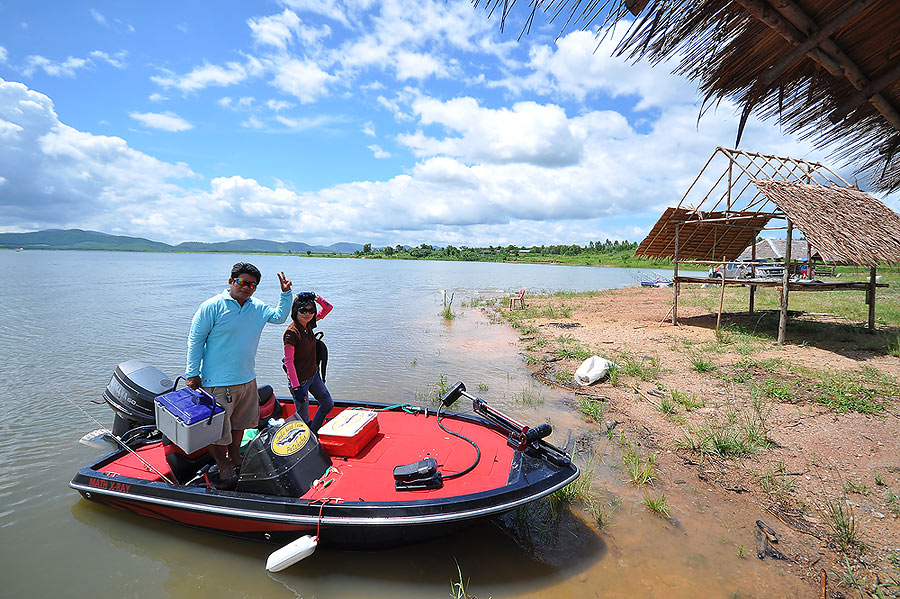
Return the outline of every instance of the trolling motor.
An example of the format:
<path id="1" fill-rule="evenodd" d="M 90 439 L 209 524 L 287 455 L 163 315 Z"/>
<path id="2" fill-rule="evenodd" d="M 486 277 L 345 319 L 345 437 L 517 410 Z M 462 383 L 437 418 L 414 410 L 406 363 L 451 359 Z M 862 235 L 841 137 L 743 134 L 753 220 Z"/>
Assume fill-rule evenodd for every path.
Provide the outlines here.
<path id="1" fill-rule="evenodd" d="M 450 407 L 461 395 L 473 401 L 473 410 L 482 417 L 508 431 L 507 444 L 514 449 L 521 451 L 529 449 L 540 451 L 545 454 L 554 463 L 560 466 L 567 466 L 571 461 L 566 452 L 543 440 L 552 433 L 552 428 L 547 422 L 530 428 L 487 404 L 485 400 L 467 393 L 464 383 L 460 381 L 452 386 L 442 398 L 443 407 Z"/>

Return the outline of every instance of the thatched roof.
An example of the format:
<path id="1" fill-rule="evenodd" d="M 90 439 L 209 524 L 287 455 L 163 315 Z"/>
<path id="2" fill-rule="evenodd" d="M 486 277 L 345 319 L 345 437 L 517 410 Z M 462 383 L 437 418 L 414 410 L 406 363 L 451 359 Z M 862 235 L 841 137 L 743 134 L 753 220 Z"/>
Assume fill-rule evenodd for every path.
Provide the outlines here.
<path id="1" fill-rule="evenodd" d="M 783 260 L 786 247 L 786 239 L 764 238 L 755 244 L 756 249 L 755 254 L 757 259 L 766 260 L 774 260 L 779 261 Z M 803 259 L 807 258 L 808 246 L 808 242 L 802 239 L 800 240 L 793 239 L 791 246 L 791 253 L 792 259 Z M 738 260 L 750 260 L 753 256 L 752 245 L 743 251 L 738 258 Z M 813 259 L 822 259 L 815 247 L 811 247 L 811 252 Z"/>
<path id="2" fill-rule="evenodd" d="M 881 262 L 900 264 L 900 216 L 875 198 L 857 189 L 806 184 L 786 181 L 758 180 L 754 184 L 766 197 L 776 204 L 817 250 L 824 261 L 876 266 Z"/>
<path id="3" fill-rule="evenodd" d="M 771 214 L 720 212 L 703 212 L 689 209 L 669 207 L 663 214 L 636 250 L 635 255 L 658 258 L 675 258 L 676 227 L 678 231 L 678 260 L 720 260 L 733 261 L 752 243 L 771 218 Z M 722 221 L 727 215 L 729 222 Z"/>
<path id="4" fill-rule="evenodd" d="M 813 140 L 818 147 L 831 147 L 839 160 L 854 165 L 861 174 L 870 175 L 879 189 L 900 190 L 900 38 L 900 0 L 596 0 L 586 3 L 576 0 L 530 0 L 531 16 L 526 18 L 525 30 L 537 11 L 544 11 L 564 28 L 589 28 L 602 21 L 609 24 L 636 14 L 618 48 L 618 54 L 657 62 L 670 57 L 679 57 L 677 72 L 698 81 L 708 104 L 727 97 L 742 106 L 743 112 L 737 134 L 738 140 L 749 113 L 776 119 L 784 130 Z M 506 20 L 516 0 L 472 0 Z"/>

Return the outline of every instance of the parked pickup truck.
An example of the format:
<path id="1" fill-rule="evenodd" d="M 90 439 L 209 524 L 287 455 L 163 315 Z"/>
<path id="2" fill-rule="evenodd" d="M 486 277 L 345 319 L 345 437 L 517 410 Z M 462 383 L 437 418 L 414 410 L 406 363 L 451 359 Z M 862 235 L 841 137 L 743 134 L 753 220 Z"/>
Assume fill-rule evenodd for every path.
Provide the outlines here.
<path id="1" fill-rule="evenodd" d="M 727 264 L 725 268 L 725 274 L 727 279 L 748 279 L 753 278 L 752 262 L 748 261 L 731 264 Z M 782 278 L 784 273 L 783 265 L 770 263 L 762 261 L 757 261 L 755 269 L 756 271 L 756 278 L 773 279 Z M 721 278 L 722 265 L 718 265 L 710 269 L 708 275 L 709 278 Z"/>

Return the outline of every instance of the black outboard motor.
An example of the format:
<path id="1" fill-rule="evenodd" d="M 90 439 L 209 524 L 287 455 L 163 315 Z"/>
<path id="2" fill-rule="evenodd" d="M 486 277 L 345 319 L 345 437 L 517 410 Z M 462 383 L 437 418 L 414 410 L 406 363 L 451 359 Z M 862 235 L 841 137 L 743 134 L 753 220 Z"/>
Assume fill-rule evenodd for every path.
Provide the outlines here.
<path id="1" fill-rule="evenodd" d="M 315 480 L 322 477 L 332 462 L 306 424 L 294 415 L 279 427 L 272 426 L 262 430 L 247 448 L 240 471 L 237 487 L 237 491 L 289 497 L 298 497 L 307 492 Z"/>
<path id="2" fill-rule="evenodd" d="M 154 398 L 158 395 L 171 391 L 174 382 L 156 368 L 138 360 L 130 360 L 117 366 L 104 393 L 103 397 L 116 414 L 112 433 L 118 436 L 137 426 L 147 425 L 155 423 L 155 415 Z"/>

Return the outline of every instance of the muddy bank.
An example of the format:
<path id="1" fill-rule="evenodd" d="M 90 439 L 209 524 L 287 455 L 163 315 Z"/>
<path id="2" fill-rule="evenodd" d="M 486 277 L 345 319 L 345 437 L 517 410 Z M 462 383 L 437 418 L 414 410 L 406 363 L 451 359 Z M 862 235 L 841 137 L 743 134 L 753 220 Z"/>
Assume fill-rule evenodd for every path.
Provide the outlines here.
<path id="1" fill-rule="evenodd" d="M 586 295 L 528 298 L 526 310 L 500 311 L 520 331 L 519 348 L 542 382 L 570 390 L 571 408 L 596 427 L 597 434 L 617 439 L 624 454 L 637 454 L 644 463 L 655 462 L 651 494 L 698 505 L 708 505 L 747 541 L 738 550 L 806 580 L 811 596 L 818 596 L 823 571 L 827 579 L 829 597 L 852 594 L 900 596 L 900 401 L 900 359 L 885 349 L 896 329 L 868 336 L 858 325 L 827 317 L 798 314 L 788 329 L 788 343 L 779 347 L 774 342 L 777 313 L 725 315 L 720 332 L 716 333 L 716 315 L 701 307 L 679 306 L 680 327 L 673 327 L 667 318 L 672 298 L 670 289 L 624 289 Z M 588 387 L 577 386 L 571 376 L 580 363 L 594 353 L 618 364 L 612 376 Z"/>

